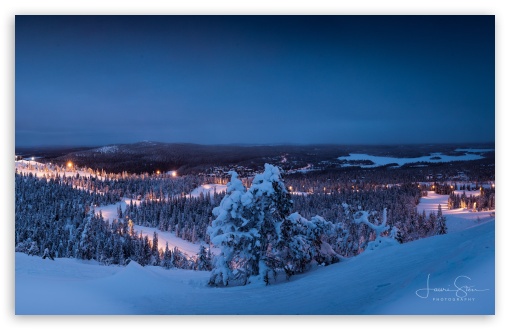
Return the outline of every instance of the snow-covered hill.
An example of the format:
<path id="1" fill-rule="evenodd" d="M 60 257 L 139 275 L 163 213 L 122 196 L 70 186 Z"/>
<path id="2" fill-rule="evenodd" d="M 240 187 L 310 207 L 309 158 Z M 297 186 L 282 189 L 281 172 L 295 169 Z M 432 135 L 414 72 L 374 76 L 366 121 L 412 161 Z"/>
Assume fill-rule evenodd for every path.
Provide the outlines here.
<path id="1" fill-rule="evenodd" d="M 464 230 L 362 254 L 348 261 L 317 269 L 292 278 L 290 282 L 266 286 L 262 283 L 252 283 L 246 286 L 227 288 L 213 288 L 207 286 L 208 272 L 178 270 L 166 270 L 160 267 L 141 267 L 134 262 L 125 267 L 101 266 L 95 263 L 71 259 L 57 259 L 53 261 L 16 253 L 15 290 L 15 314 L 246 314 L 469 314 L 495 314 L 494 240 L 495 222 L 491 221 Z M 429 275 L 429 294 L 427 298 L 423 298 Z M 438 287 L 451 291 L 436 292 Z"/>

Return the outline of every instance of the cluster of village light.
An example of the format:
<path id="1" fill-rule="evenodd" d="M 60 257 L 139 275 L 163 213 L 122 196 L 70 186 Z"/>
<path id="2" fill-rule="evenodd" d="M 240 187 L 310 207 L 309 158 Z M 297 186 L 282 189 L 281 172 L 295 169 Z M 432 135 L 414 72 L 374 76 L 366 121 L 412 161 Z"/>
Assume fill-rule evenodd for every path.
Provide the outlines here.
<path id="1" fill-rule="evenodd" d="M 177 171 L 170 171 L 170 173 L 172 177 L 176 177 L 177 175 Z M 161 173 L 160 169 L 159 171 L 158 169 L 156 172 L 156 175 L 160 175 Z"/>

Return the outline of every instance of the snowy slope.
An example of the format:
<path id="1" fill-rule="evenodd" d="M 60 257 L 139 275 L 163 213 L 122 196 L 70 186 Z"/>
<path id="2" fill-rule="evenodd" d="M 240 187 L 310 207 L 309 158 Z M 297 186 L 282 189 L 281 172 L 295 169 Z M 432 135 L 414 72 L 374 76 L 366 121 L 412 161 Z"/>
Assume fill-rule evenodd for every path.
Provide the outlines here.
<path id="1" fill-rule="evenodd" d="M 490 211 L 473 212 L 470 210 L 459 209 L 447 210 L 448 195 L 440 195 L 429 191 L 427 196 L 420 198 L 420 202 L 417 207 L 418 212 L 423 212 L 424 210 L 427 214 L 431 212 L 437 212 L 438 208 L 438 204 L 441 204 L 442 212 L 446 219 L 448 230 L 450 232 L 460 231 L 475 225 L 485 222 L 494 220 L 494 216 L 491 215 L 496 212 L 494 210 Z M 479 195 L 480 191 L 466 191 L 466 196 L 475 195 Z M 456 194 L 462 194 L 464 191 L 455 191 Z"/>
<path id="2" fill-rule="evenodd" d="M 293 277 L 290 282 L 267 286 L 262 283 L 253 283 L 244 287 L 222 288 L 211 288 L 206 285 L 209 276 L 208 272 L 177 270 L 166 270 L 160 267 L 141 267 L 134 263 L 124 267 L 108 267 L 72 259 L 59 259 L 52 261 L 16 253 L 15 292 L 15 314 L 257 314 L 458 314 L 493 314 L 495 292 L 494 269 L 494 220 L 466 230 L 420 240 L 363 254 L 348 261 L 317 269 L 302 275 Z M 431 287 L 451 287 L 458 276 L 468 276 L 472 279 L 468 284 L 487 291 L 469 293 L 469 297 L 476 300 L 467 302 L 434 302 L 431 298 L 452 298 L 453 292 L 431 294 L 428 300 L 417 296 L 415 291 L 425 287 L 428 274 L 431 275 Z"/>
<path id="3" fill-rule="evenodd" d="M 201 193 L 205 196 L 208 193 L 212 196 L 216 190 L 216 193 L 220 193 L 225 192 L 227 187 L 226 185 L 218 184 L 204 184 L 199 187 L 195 188 L 191 193 L 186 195 L 186 197 L 199 197 Z"/>
<path id="4" fill-rule="evenodd" d="M 200 247 L 200 241 L 195 244 L 175 236 L 173 232 L 160 231 L 159 229 L 137 225 L 134 226 L 135 231 L 139 233 L 142 232 L 144 236 L 147 236 L 152 243 L 153 233 L 156 232 L 158 236 L 158 247 L 164 249 L 167 242 L 170 249 L 177 247 L 183 252 L 189 256 L 192 256 L 198 254 Z M 126 207 L 131 201 L 135 204 L 141 203 L 134 199 L 124 198 L 120 202 L 111 205 L 98 207 L 95 210 L 97 214 L 100 212 L 105 220 L 109 220 L 118 219 L 117 209 L 120 205 L 123 211 L 125 211 Z M 216 254 L 219 253 L 219 249 L 211 246 L 211 251 Z"/>

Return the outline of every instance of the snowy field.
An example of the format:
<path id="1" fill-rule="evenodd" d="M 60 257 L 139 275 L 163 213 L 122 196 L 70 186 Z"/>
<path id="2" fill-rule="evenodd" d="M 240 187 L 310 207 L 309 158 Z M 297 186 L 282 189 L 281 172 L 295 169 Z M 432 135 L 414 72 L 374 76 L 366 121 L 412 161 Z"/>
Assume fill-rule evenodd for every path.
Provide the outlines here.
<path id="1" fill-rule="evenodd" d="M 142 267 L 133 262 L 125 267 L 101 266 L 96 263 L 73 259 L 46 260 L 16 252 L 15 289 L 15 314 L 167 314 L 178 315 L 219 314 L 223 315 L 312 314 L 340 315 L 351 314 L 495 314 L 494 237 L 494 220 L 466 230 L 441 236 L 437 236 L 364 254 L 350 260 L 312 271 L 292 278 L 288 283 L 266 286 L 262 283 L 253 283 L 244 287 L 222 288 L 207 287 L 209 272 L 191 271 L 174 269 L 166 270 L 160 267 Z M 430 288 L 455 288 L 455 280 L 460 287 L 469 286 L 482 291 L 466 292 L 465 301 L 448 301 L 462 295 L 464 291 L 450 292 L 430 292 L 427 298 L 418 297 L 417 291 L 426 287 L 430 273 Z"/>

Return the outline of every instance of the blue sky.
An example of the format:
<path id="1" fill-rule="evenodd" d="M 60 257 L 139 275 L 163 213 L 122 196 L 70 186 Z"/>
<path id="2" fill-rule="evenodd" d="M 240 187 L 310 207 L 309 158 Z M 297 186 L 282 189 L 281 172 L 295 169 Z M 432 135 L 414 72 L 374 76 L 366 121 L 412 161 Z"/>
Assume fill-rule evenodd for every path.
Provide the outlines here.
<path id="1" fill-rule="evenodd" d="M 15 146 L 52 145 L 100 145 L 137 142 L 143 140 L 213 144 L 241 143 L 260 144 L 291 143 L 338 143 L 343 144 L 493 142 L 495 138 L 495 59 L 494 16 L 15 16 Z"/>

